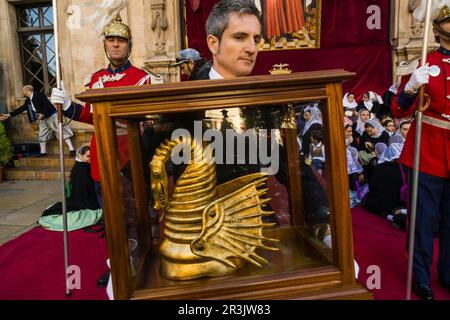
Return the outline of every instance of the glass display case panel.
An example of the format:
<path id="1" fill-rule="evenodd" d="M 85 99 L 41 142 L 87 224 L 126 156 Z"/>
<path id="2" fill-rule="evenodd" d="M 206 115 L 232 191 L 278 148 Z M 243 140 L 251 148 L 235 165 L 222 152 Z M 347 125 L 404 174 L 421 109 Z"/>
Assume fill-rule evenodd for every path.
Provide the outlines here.
<path id="1" fill-rule="evenodd" d="M 331 251 L 332 231 L 328 220 L 330 213 L 328 202 L 321 104 L 319 100 L 306 103 L 219 109 L 175 114 L 146 115 L 133 120 L 140 128 L 141 149 L 146 190 L 149 201 L 148 212 L 152 233 L 152 247 L 148 264 L 143 267 L 146 251 L 140 246 L 131 164 L 127 162 L 126 133 L 128 120 L 119 118 L 115 120 L 121 171 L 125 223 L 127 227 L 132 275 L 136 280 L 137 287 L 146 288 L 166 287 L 183 282 L 199 282 L 223 281 L 223 277 L 249 277 L 273 275 L 333 265 L 333 256 Z M 209 205 L 231 196 L 231 200 L 223 207 L 225 218 L 221 225 L 206 226 L 205 213 Z M 193 247 L 210 228 L 223 228 L 223 230 L 210 233 L 209 241 L 227 251 L 226 255 L 209 252 L 202 257 Z M 249 187 L 257 179 L 261 180 L 255 190 L 261 203 L 259 210 L 242 209 L 239 204 L 246 192 L 239 189 Z M 294 134 L 298 154 L 296 159 L 300 175 L 289 177 L 288 162 L 294 158 L 287 153 L 288 131 Z M 234 187 L 221 189 L 232 181 L 240 180 L 254 176 Z M 290 187 L 290 180 L 298 180 L 302 187 L 298 191 Z M 194 144 L 200 141 L 201 145 L 196 151 Z M 262 240 L 255 241 L 255 234 L 259 234 Z M 195 174 L 194 179 L 184 178 L 190 174 Z M 301 204 L 296 211 L 293 202 Z M 289 127 L 287 122 L 295 123 L 294 127 Z M 260 231 L 255 232 L 256 225 L 260 225 Z M 190 142 L 182 144 L 180 138 Z M 230 267 L 222 270 L 228 262 Z M 164 173 L 156 176 L 156 171 Z M 218 266 L 208 267 L 201 264 Z M 159 181 L 163 177 L 168 181 Z M 218 242 L 214 237 L 222 238 Z"/>

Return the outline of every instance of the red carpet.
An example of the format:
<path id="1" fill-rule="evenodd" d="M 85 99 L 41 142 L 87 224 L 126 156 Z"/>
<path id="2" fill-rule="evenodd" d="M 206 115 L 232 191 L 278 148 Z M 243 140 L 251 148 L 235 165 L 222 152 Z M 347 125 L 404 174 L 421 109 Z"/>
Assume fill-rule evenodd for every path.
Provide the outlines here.
<path id="1" fill-rule="evenodd" d="M 352 218 L 355 258 L 360 267 L 359 280 L 361 284 L 365 285 L 367 278 L 371 275 L 366 273 L 367 267 L 371 265 L 376 265 L 380 267 L 381 273 L 381 290 L 371 290 L 374 294 L 375 299 L 386 300 L 404 300 L 406 297 L 407 259 L 406 250 L 406 232 L 398 230 L 392 227 L 390 222 L 379 216 L 370 213 L 359 207 L 357 207 L 352 210 Z M 450 294 L 447 289 L 440 287 L 437 282 L 437 274 L 436 269 L 438 254 L 438 241 L 435 239 L 434 252 L 434 261 L 432 269 L 432 281 L 431 285 L 434 291 L 436 300 L 450 300 Z M 413 293 L 412 299 L 417 299 Z"/>
<path id="2" fill-rule="evenodd" d="M 38 300 L 55 300 L 66 299 L 65 291 L 63 233 L 48 231 L 41 227 L 36 227 L 17 238 L 5 244 L 0 247 L 0 300 L 12 299 L 17 300 L 29 299 Z M 74 289 L 71 296 L 68 300 L 102 300 L 107 299 L 106 291 L 96 286 L 97 277 L 107 271 L 106 259 L 107 255 L 106 239 L 99 239 L 99 233 L 87 233 L 82 230 L 69 232 L 69 264 L 79 266 L 81 275 L 81 290 Z"/>
<path id="3" fill-rule="evenodd" d="M 61 232 L 52 232 L 39 227 L 37 227 L 0 247 L 0 300 L 11 299 L 65 299 L 63 241 L 63 236 Z M 372 290 L 376 299 L 405 299 L 406 284 L 407 260 L 405 250 L 406 233 L 392 228 L 389 222 L 360 208 L 352 209 L 355 256 L 360 268 L 359 281 L 364 285 L 369 275 L 366 272 L 368 266 L 373 265 L 379 266 L 381 270 L 381 290 Z M 105 239 L 99 239 L 97 234 L 92 234 L 80 230 L 69 233 L 70 264 L 79 266 L 81 270 L 81 290 L 72 290 L 71 300 L 86 299 L 99 300 L 108 299 L 105 290 L 96 287 L 97 277 L 106 271 L 106 262 L 107 251 Z M 437 300 L 450 300 L 450 294 L 437 284 L 435 266 L 433 266 L 432 283 Z M 435 262 L 437 259 L 437 240 L 435 250 Z"/>

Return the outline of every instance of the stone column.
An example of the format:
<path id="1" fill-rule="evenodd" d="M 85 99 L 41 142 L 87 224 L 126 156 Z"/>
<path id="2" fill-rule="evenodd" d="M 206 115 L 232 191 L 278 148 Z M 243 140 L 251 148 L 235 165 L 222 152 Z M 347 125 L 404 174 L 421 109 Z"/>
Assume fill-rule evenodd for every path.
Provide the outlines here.
<path id="1" fill-rule="evenodd" d="M 149 12 L 150 22 L 150 37 L 147 43 L 147 52 L 148 54 L 144 69 L 155 73 L 162 74 L 165 78 L 165 82 L 174 82 L 179 81 L 179 76 L 177 68 L 171 67 L 171 63 L 175 61 L 175 57 L 181 46 L 180 24 L 179 1 L 153 0 L 145 1 L 146 12 Z"/>

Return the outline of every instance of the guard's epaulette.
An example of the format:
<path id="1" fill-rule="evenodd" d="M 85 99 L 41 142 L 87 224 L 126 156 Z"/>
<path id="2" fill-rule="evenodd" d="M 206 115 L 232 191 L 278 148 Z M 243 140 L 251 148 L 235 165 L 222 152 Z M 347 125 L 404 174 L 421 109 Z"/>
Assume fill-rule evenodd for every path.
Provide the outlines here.
<path id="1" fill-rule="evenodd" d="M 156 78 L 164 77 L 163 76 L 163 75 L 155 73 L 149 70 L 145 69 L 140 69 L 142 70 L 148 74 Z"/>
<path id="2" fill-rule="evenodd" d="M 149 70 L 145 69 L 141 69 L 149 75 L 151 79 L 151 83 L 154 84 L 160 83 L 164 83 L 164 75 L 155 73 Z"/>
<path id="3" fill-rule="evenodd" d="M 418 68 L 419 64 L 420 57 L 415 57 L 411 59 L 406 61 L 400 62 L 398 67 L 397 68 L 396 74 L 399 76 L 403 76 L 411 74 Z"/>
<path id="4" fill-rule="evenodd" d="M 102 69 L 101 69 L 97 71 L 92 74 L 85 77 L 83 83 L 85 87 L 88 87 L 92 80 L 92 77 L 96 74 L 105 70 L 103 67 Z"/>

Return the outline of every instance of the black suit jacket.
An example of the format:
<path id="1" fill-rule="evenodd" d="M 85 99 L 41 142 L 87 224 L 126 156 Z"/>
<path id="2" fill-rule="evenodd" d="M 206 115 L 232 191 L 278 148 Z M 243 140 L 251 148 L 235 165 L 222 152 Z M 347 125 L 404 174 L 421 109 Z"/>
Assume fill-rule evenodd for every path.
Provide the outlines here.
<path id="1" fill-rule="evenodd" d="M 56 112 L 56 110 L 47 97 L 43 93 L 39 92 L 34 92 L 33 94 L 32 101 L 37 113 L 44 114 L 44 119 L 50 116 Z M 10 112 L 10 116 L 13 117 L 25 111 L 27 111 L 28 118 L 30 123 L 36 120 L 36 115 L 33 116 L 30 112 L 28 105 L 31 99 L 27 98 L 24 104 L 20 107 Z"/>

